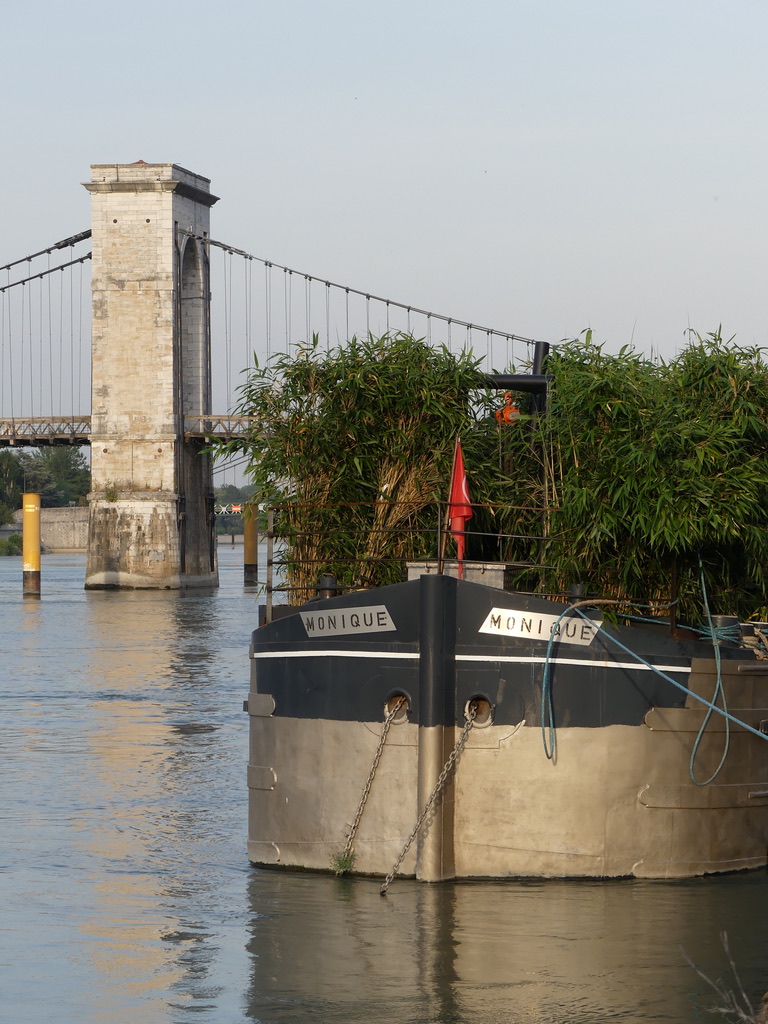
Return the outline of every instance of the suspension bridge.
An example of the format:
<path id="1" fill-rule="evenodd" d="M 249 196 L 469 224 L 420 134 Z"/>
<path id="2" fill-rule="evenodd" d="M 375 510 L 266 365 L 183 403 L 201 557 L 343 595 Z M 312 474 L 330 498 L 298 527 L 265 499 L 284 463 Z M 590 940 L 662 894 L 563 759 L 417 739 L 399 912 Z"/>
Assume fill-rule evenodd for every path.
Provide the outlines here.
<path id="1" fill-rule="evenodd" d="M 211 455 L 205 450 L 211 438 L 248 438 L 260 425 L 238 411 L 239 388 L 255 361 L 293 352 L 316 336 L 328 350 L 353 336 L 406 330 L 453 351 L 471 349 L 488 372 L 530 362 L 534 340 L 454 318 L 284 266 L 210 237 L 210 210 L 219 199 L 210 192 L 210 180 L 174 164 L 93 164 L 90 182 L 84 183 L 92 202 L 92 227 L 0 267 L 0 446 L 82 445 L 91 448 L 92 483 L 85 587 L 175 588 L 217 584 Z"/>

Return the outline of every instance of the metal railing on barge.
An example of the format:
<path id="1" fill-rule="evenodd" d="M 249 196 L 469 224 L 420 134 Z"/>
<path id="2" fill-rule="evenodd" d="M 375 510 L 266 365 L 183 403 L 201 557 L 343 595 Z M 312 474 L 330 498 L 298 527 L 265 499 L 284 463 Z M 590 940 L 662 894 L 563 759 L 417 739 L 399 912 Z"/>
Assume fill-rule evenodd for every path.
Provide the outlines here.
<path id="1" fill-rule="evenodd" d="M 419 506 L 421 524 L 371 525 L 377 511 L 391 511 L 401 506 L 417 511 L 413 502 L 380 501 L 368 503 L 324 504 L 320 510 L 328 513 L 328 522 L 312 530 L 294 524 L 291 517 L 303 507 L 295 502 L 261 506 L 251 514 L 258 516 L 259 531 L 266 544 L 266 577 L 263 583 L 253 579 L 266 598 L 259 617 L 263 624 L 315 596 L 328 596 L 400 582 L 425 572 L 457 572 L 457 561 L 451 549 L 452 530 L 447 520 L 448 502 L 437 502 Z M 565 538 L 553 533 L 525 532 L 524 527 L 549 525 L 541 507 L 472 503 L 473 527 L 465 532 L 468 554 L 464 561 L 465 578 L 472 580 L 472 569 L 477 569 L 476 580 L 512 593 L 522 593 L 560 602 L 588 598 L 613 599 L 627 609 L 615 615 L 627 623 L 638 617 L 630 613 L 631 608 L 656 607 L 652 620 L 675 635 L 680 624 L 675 617 L 678 603 L 678 572 L 673 562 L 665 585 L 663 581 L 640 599 L 626 591 L 615 569 L 569 576 L 547 561 L 548 546 L 561 544 Z M 520 533 L 479 528 L 505 519 L 521 527 Z M 352 545 L 347 554 L 339 554 L 339 546 L 322 547 L 329 538 L 340 539 Z M 352 529 L 353 515 L 367 509 L 368 521 Z M 401 546 L 393 553 L 393 540 Z M 372 538 L 377 546 L 371 556 Z M 345 510 L 346 523 L 339 525 Z M 315 549 L 307 550 L 308 540 Z M 410 546 L 402 547 L 405 537 Z"/>
<path id="2" fill-rule="evenodd" d="M 330 587 L 337 594 L 407 580 L 409 565 L 416 572 L 431 571 L 456 573 L 457 559 L 449 554 L 452 533 L 446 519 L 448 503 L 434 503 L 418 510 L 434 521 L 431 527 L 409 525 L 381 526 L 362 523 L 356 531 L 331 526 L 321 529 L 302 529 L 290 524 L 290 516 L 302 508 L 297 502 L 259 507 L 260 531 L 266 543 L 266 565 L 264 622 L 272 621 L 281 595 L 289 597 L 292 606 L 323 591 L 327 597 Z M 508 585 L 511 576 L 551 569 L 539 560 L 521 556 L 523 548 L 542 550 L 548 538 L 538 534 L 493 532 L 478 529 L 465 533 L 472 555 L 464 559 L 468 579 L 473 570 L 481 566 L 485 574 L 492 566 Z M 345 510 L 349 513 L 367 510 L 374 520 L 378 508 L 385 512 L 415 510 L 413 502 L 381 502 L 332 504 L 323 507 L 336 517 Z M 492 506 L 472 504 L 473 513 L 511 511 L 536 516 L 540 522 L 541 510 L 514 506 Z M 340 532 L 353 548 L 348 554 L 328 550 L 329 539 L 339 540 Z M 396 555 L 386 553 L 392 546 L 395 541 L 400 549 Z"/>

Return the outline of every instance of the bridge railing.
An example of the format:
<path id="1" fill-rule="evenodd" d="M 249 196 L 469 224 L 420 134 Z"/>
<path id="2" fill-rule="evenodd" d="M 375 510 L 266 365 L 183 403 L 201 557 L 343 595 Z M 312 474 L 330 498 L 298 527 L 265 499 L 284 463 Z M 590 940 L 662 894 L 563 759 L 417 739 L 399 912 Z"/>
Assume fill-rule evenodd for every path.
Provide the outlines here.
<path id="1" fill-rule="evenodd" d="M 65 444 L 88 445 L 91 439 L 91 416 L 64 416 L 60 417 L 0 417 L 0 446 L 24 446 L 33 447 L 52 444 Z M 249 439 L 258 428 L 259 422 L 256 417 L 207 415 L 195 417 L 185 417 L 184 428 L 186 438 Z"/>
<path id="2" fill-rule="evenodd" d="M 184 423 L 185 437 L 247 439 L 258 429 L 260 421 L 257 417 L 221 415 L 206 415 L 194 417 L 185 417 Z"/>
<path id="3" fill-rule="evenodd" d="M 78 445 L 90 444 L 91 420 L 90 416 L 75 417 L 71 416 L 54 417 L 0 418 L 0 446 L 19 446 L 36 447 L 43 445 L 68 443 Z"/>

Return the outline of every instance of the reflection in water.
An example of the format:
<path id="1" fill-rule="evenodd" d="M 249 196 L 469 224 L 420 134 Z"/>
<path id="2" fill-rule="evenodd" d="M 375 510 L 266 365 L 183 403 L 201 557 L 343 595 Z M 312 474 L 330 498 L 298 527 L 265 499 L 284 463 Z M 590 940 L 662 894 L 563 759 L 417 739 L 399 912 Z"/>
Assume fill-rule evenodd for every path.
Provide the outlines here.
<path id="1" fill-rule="evenodd" d="M 685 965 L 681 947 L 715 979 L 728 967 L 718 940 L 719 929 L 727 929 L 744 979 L 758 994 L 765 975 L 767 889 L 764 875 L 677 883 L 637 881 L 587 882 L 468 882 L 430 886 L 399 880 L 384 899 L 375 881 L 261 872 L 252 875 L 249 887 L 251 910 L 249 951 L 252 971 L 248 1002 L 250 1020 L 297 1024 L 308 1019 L 343 1022 L 396 1020 L 423 1024 L 456 1022 L 586 1024 L 614 1021 L 678 1022 L 710 1019 L 706 988 Z"/>
<path id="2" fill-rule="evenodd" d="M 156 1011 L 152 993 L 164 992 L 182 980 L 184 971 L 162 941 L 163 920 L 154 913 L 147 913 L 163 885 L 157 852 L 174 839 L 175 829 L 168 828 L 159 808 L 175 806 L 174 793 L 166 792 L 165 763 L 171 733 L 162 711 L 171 677 L 167 671 L 171 642 L 171 602 L 153 599 L 149 616 L 145 599 L 120 601 L 118 616 L 114 599 L 91 598 L 92 625 L 99 642 L 89 649 L 85 680 L 92 693 L 88 763 L 101 807 L 96 820 L 81 818 L 75 823 L 81 848 L 103 867 L 94 883 L 94 909 L 80 925 L 95 982 L 91 995 L 91 1017 L 98 1008 L 119 1003 L 122 992 L 128 992 L 136 1005 L 137 1019 L 151 1021 Z"/>
<path id="3" fill-rule="evenodd" d="M 12 1020 L 47 1020 L 46 1005 L 59 1019 L 105 1021 L 175 1021 L 191 1011 L 219 1011 L 234 999 L 221 980 L 230 972 L 233 943 L 227 929 L 238 914 L 221 913 L 220 897 L 233 904 L 226 887 L 242 893 L 248 869 L 244 854 L 246 730 L 241 708 L 247 688 L 247 646 L 256 608 L 244 602 L 241 586 L 210 593 L 84 593 L 82 564 L 48 558 L 43 599 L 38 604 L 23 603 L 3 585 L 0 600 L 18 619 L 19 631 L 13 647 L 3 653 L 2 701 L 14 713 L 0 767 L 14 780 L 1 829 L 13 838 L 4 851 L 2 884 L 11 883 L 11 919 L 25 940 L 9 949 L 14 982 L 4 1009 L 13 1008 Z M 54 946 L 57 960 L 45 963 L 48 987 L 30 979 L 44 949 Z M 235 943 L 242 964 L 242 942 Z"/>
<path id="4" fill-rule="evenodd" d="M 246 859 L 247 719 L 240 710 L 248 688 L 247 644 L 256 617 L 255 598 L 243 593 L 240 552 L 224 550 L 219 592 L 186 594 L 83 592 L 83 558 L 44 558 L 42 600 L 28 603 L 21 598 L 21 559 L 0 559 L 0 609 L 7 627 L 0 635 L 0 697 L 4 721 L 0 758 L 3 798 L 0 804 L 0 976 L 4 1019 L 15 1022 L 226 1022 L 412 1024 L 580 1024 L 709 1021 L 707 991 L 682 958 L 681 945 L 710 977 L 723 977 L 727 965 L 717 936 L 726 929 L 746 984 L 755 997 L 764 991 L 768 922 L 765 874 L 690 882 L 530 883 L 468 883 L 425 886 L 398 879 L 383 900 L 376 881 L 251 870 Z"/>
<path id="5" fill-rule="evenodd" d="M 215 898 L 215 876 L 196 870 L 224 837 L 215 808 L 208 805 L 221 756 L 218 732 L 222 727 L 219 682 L 212 667 L 218 658 L 210 644 L 223 630 L 212 595 L 114 594 L 97 604 L 93 622 L 101 642 L 89 652 L 88 676 L 92 684 L 122 693 L 122 698 L 95 702 L 90 761 L 100 781 L 99 791 L 107 812 L 96 828 L 91 822 L 83 832 L 84 846 L 106 868 L 96 886 L 100 906 L 82 926 L 89 939 L 89 956 L 109 998 L 126 989 L 140 1002 L 147 1020 L 157 1019 L 152 993 L 175 993 L 169 1010 L 214 1008 L 222 987 L 208 981 L 219 952 L 215 934 L 208 931 L 199 911 Z M 126 904 L 144 911 L 125 918 Z M 102 1006 L 105 992 L 100 992 L 95 1002 Z"/>

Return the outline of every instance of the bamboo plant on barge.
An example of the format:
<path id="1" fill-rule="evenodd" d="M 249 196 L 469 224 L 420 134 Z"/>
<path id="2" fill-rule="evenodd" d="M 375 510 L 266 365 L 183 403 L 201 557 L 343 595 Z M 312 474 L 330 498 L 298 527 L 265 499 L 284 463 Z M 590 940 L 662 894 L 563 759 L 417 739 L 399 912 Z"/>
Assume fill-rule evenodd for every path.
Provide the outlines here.
<path id="1" fill-rule="evenodd" d="M 667 599 L 673 567 L 680 578 L 680 614 L 699 618 L 698 558 L 702 558 L 717 609 L 764 619 L 768 602 L 768 368 L 761 350 L 725 343 L 718 332 L 704 338 L 693 334 L 686 348 L 670 362 L 652 362 L 628 348 L 612 356 L 586 336 L 555 348 L 546 370 L 554 376 L 547 417 L 522 415 L 513 425 L 498 425 L 492 413 L 502 396 L 487 390 L 477 362 L 467 352 L 457 356 L 405 334 L 355 339 L 327 353 L 314 342 L 251 370 L 241 390 L 240 413 L 258 417 L 264 427 L 249 442 L 231 441 L 219 450 L 246 452 L 258 500 L 282 502 L 290 581 L 300 601 L 323 573 L 333 573 L 346 585 L 374 585 L 401 579 L 403 560 L 436 556 L 438 504 L 447 494 L 454 437 L 461 436 L 475 509 L 466 556 L 527 564 L 537 558 L 547 568 L 521 572 L 518 585 L 548 593 L 563 592 L 571 581 L 585 582 L 593 593 L 651 601 Z"/>
<path id="2" fill-rule="evenodd" d="M 764 619 L 767 598 L 768 536 L 768 367 L 759 348 L 741 348 L 723 341 L 719 332 L 704 338 L 694 334 L 679 355 L 667 363 L 654 363 L 627 349 L 610 356 L 587 339 L 558 348 L 549 365 L 556 378 L 550 419 L 557 494 L 551 528 L 564 540 L 554 544 L 547 557 L 565 577 L 580 573 L 604 595 L 662 599 L 669 591 L 670 570 L 676 562 L 679 569 L 682 607 L 689 615 L 698 611 L 699 591 L 697 564 L 700 556 L 720 610 Z"/>
<path id="3" fill-rule="evenodd" d="M 482 448 L 471 433 L 477 419 L 471 399 L 484 382 L 476 361 L 469 354 L 455 355 L 398 332 L 381 337 L 355 338 L 330 353 L 320 348 L 317 337 L 290 356 L 282 355 L 252 370 L 241 390 L 240 407 L 256 417 L 263 427 L 250 442 L 232 441 L 222 447 L 227 451 L 247 451 L 249 475 L 256 487 L 257 500 L 281 503 L 280 529 L 287 543 L 287 572 L 297 600 L 303 599 L 322 573 L 333 573 L 344 585 L 376 585 L 401 578 L 403 560 L 436 554 L 435 503 L 442 498 L 457 432 L 466 437 L 477 480 L 483 486 Z"/>

